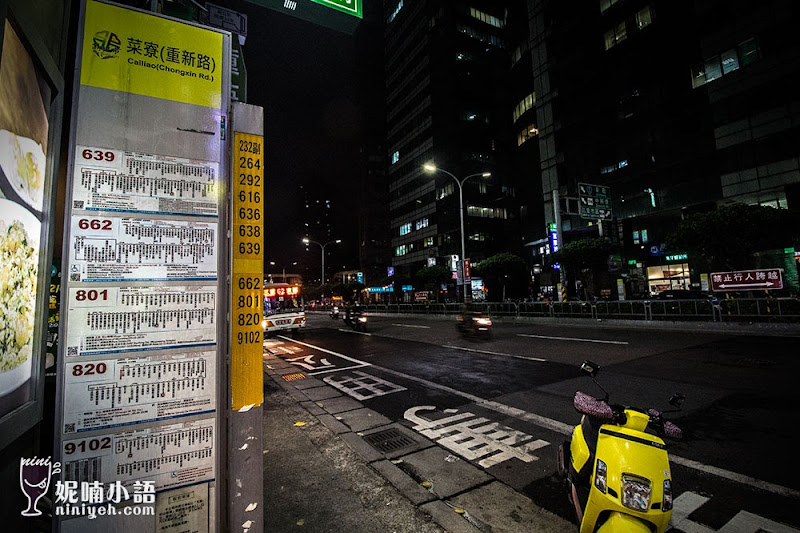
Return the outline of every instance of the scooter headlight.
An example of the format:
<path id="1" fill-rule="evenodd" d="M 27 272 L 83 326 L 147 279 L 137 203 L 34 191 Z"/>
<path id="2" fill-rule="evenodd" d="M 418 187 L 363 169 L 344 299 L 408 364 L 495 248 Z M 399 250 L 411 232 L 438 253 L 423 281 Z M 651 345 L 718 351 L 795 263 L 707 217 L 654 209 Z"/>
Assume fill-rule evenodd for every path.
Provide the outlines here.
<path id="1" fill-rule="evenodd" d="M 603 493 L 606 494 L 607 484 L 607 466 L 602 460 L 598 459 L 597 462 L 594 483 L 595 487 Z"/>
<path id="2" fill-rule="evenodd" d="M 367 321 L 367 317 L 362 316 L 357 318 L 358 322 L 362 323 L 366 323 Z"/>
<path id="3" fill-rule="evenodd" d="M 637 511 L 645 512 L 649 509 L 651 493 L 651 484 L 648 479 L 628 474 L 622 474 L 622 502 L 625 507 Z"/>
<path id="4" fill-rule="evenodd" d="M 664 480 L 663 487 L 663 492 L 662 511 L 669 511 L 673 509 L 673 502 L 672 495 L 671 480 L 667 479 L 668 480 Z"/>
<path id="5" fill-rule="evenodd" d="M 479 326 L 491 326 L 492 322 L 490 318 L 486 317 L 482 317 L 478 318 L 473 318 L 473 321 Z"/>

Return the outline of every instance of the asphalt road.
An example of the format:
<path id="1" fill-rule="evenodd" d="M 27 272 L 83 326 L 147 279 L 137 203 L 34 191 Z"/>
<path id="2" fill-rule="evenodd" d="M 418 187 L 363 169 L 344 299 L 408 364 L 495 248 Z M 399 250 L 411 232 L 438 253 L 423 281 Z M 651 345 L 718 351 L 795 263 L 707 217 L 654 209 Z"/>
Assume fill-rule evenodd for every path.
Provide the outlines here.
<path id="1" fill-rule="evenodd" d="M 495 324 L 491 340 L 471 341 L 460 337 L 451 319 L 371 315 L 367 334 L 352 332 L 342 322 L 321 314 L 309 314 L 308 325 L 298 338 L 279 338 L 273 346 L 280 356 L 339 389 L 385 417 L 421 432 L 425 421 L 473 420 L 477 425 L 493 423 L 499 432 L 529 443 L 526 457 L 478 456 L 442 439 L 438 442 L 553 513 L 571 519 L 570 510 L 556 478 L 556 448 L 581 417 L 571 405 L 576 389 L 598 396 L 602 391 L 578 370 L 586 358 L 602 365 L 598 379 L 615 403 L 667 409 L 670 396 L 677 391 L 687 396 L 682 411 L 670 417 L 684 432 L 684 440 L 668 443 L 672 463 L 676 507 L 672 522 L 682 531 L 800 531 L 800 519 L 794 511 L 800 498 L 793 423 L 797 418 L 793 395 L 800 372 L 800 337 L 612 327 L 597 324 L 561 326 L 534 324 Z"/>

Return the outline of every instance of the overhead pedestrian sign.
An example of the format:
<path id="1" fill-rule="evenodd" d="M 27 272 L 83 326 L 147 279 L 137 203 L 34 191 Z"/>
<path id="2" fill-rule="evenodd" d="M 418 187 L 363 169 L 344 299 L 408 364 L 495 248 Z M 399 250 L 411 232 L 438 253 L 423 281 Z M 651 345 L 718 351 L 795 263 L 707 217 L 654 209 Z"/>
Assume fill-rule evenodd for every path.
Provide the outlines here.
<path id="1" fill-rule="evenodd" d="M 754 290 L 777 290 L 783 288 L 783 269 L 777 268 L 763 269 L 723 272 L 711 273 L 711 287 L 713 292 L 724 292 Z"/>
<path id="2" fill-rule="evenodd" d="M 612 211 L 611 207 L 610 188 L 606 186 L 583 183 L 579 183 L 579 215 L 581 218 L 594 220 L 611 218 Z"/>

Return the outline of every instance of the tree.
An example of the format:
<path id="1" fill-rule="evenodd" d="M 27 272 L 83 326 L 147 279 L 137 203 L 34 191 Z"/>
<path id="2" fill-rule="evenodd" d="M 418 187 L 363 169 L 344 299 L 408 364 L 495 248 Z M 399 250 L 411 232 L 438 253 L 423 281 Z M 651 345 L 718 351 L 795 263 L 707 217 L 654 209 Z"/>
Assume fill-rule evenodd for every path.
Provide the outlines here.
<path id="1" fill-rule="evenodd" d="M 432 266 L 424 267 L 415 273 L 414 279 L 418 281 L 420 286 L 429 291 L 434 291 L 436 295 L 436 300 L 438 303 L 440 296 L 440 286 L 452 278 L 452 273 L 445 265 L 436 265 Z"/>
<path id="2" fill-rule="evenodd" d="M 489 257 L 473 267 L 477 274 L 483 277 L 490 294 L 496 295 L 500 291 L 503 301 L 506 297 L 507 290 L 510 297 L 519 297 L 525 295 L 530 279 L 526 263 L 522 258 L 510 253 L 505 252 Z"/>
<path id="3" fill-rule="evenodd" d="M 581 270 L 590 269 L 594 271 L 601 269 L 607 269 L 608 256 L 613 252 L 613 245 L 604 238 L 600 237 L 585 238 L 567 243 L 552 255 L 552 260 L 561 264 L 568 272 L 572 270 Z"/>
<path id="4" fill-rule="evenodd" d="M 738 270 L 753 266 L 754 261 L 753 254 L 761 251 L 789 247 L 794 245 L 800 237 L 800 212 L 755 205 L 737 204 L 729 204 L 708 212 L 694 214 L 686 217 L 666 239 L 667 246 L 672 251 L 686 252 L 697 266 L 706 270 Z"/>

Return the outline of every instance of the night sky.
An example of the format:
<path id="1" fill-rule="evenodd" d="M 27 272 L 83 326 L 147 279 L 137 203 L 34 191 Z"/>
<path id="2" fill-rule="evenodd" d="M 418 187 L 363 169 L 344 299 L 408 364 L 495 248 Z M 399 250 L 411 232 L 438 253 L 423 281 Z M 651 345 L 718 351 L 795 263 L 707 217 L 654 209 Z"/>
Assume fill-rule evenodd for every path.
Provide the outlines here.
<path id="1" fill-rule="evenodd" d="M 307 253 L 301 241 L 302 233 L 299 185 L 337 192 L 332 201 L 338 236 L 344 241 L 326 266 L 329 275 L 343 266 L 357 269 L 357 213 L 353 202 L 358 196 L 358 147 L 369 129 L 366 122 L 384 117 L 367 116 L 363 101 L 365 97 L 364 64 L 360 61 L 354 36 L 338 32 L 244 1 L 217 1 L 218 5 L 229 7 L 248 15 L 248 33 L 243 53 L 247 74 L 247 102 L 264 108 L 266 199 L 265 204 L 266 260 L 286 265 L 313 255 L 312 274 L 318 276 L 319 246 L 313 244 Z"/>

